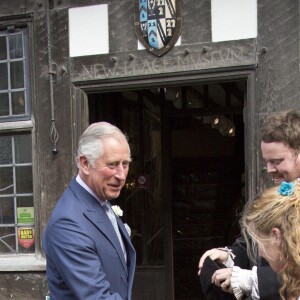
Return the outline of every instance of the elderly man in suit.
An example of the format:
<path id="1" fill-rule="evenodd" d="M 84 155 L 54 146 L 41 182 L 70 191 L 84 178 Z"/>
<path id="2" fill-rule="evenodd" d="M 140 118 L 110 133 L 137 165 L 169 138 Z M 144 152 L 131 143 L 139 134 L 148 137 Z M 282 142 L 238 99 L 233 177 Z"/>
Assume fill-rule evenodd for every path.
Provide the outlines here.
<path id="1" fill-rule="evenodd" d="M 92 300 L 101 299 L 118 300 L 125 299 L 130 300 L 136 261 L 136 254 L 128 233 L 122 221 L 113 211 L 109 201 L 118 197 L 127 177 L 131 157 L 129 145 L 125 136 L 117 127 L 105 122 L 98 122 L 90 125 L 82 135 L 79 141 L 77 163 L 79 170 L 78 175 L 74 177 L 58 202 L 52 213 L 43 235 L 42 245 L 46 255 L 47 265 L 46 269 L 51 300 Z"/>

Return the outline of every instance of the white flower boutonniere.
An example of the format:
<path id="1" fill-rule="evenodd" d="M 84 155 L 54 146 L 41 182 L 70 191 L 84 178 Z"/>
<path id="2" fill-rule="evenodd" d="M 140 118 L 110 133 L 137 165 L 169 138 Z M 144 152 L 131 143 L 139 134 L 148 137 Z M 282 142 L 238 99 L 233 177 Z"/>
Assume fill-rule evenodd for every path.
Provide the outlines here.
<path id="1" fill-rule="evenodd" d="M 111 207 L 115 214 L 119 217 L 123 216 L 123 212 L 121 208 L 117 205 L 115 205 L 111 206 Z"/>

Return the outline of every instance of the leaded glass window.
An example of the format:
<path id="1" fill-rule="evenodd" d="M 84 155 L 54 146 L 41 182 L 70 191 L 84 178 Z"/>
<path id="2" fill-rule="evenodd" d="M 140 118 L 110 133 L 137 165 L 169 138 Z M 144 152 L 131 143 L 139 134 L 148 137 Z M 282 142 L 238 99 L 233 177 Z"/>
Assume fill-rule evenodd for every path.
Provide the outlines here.
<path id="1" fill-rule="evenodd" d="M 26 131 L 20 124 L 20 122 L 30 119 L 28 91 L 28 66 L 27 35 L 26 28 L 9 31 L 0 31 L 0 255 L 35 253 L 34 220 L 33 181 L 32 164 L 32 136 L 30 131 Z M 8 132 L 5 126 L 1 126 L 3 123 L 10 124 L 10 128 Z"/>

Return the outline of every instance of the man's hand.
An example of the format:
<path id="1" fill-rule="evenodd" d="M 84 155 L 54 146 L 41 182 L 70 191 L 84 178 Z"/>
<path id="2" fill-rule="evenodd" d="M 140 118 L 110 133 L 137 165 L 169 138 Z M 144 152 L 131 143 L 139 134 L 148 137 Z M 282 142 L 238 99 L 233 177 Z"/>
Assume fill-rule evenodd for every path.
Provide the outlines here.
<path id="1" fill-rule="evenodd" d="M 198 267 L 199 268 L 198 275 L 200 275 L 201 271 L 201 269 L 205 260 L 208 256 L 213 260 L 217 260 L 221 262 L 221 263 L 225 263 L 227 260 L 229 256 L 229 253 L 226 251 L 221 250 L 217 249 L 212 249 L 205 252 L 200 259 Z"/>
<path id="2" fill-rule="evenodd" d="M 231 281 L 232 269 L 230 268 L 226 268 L 222 269 L 216 270 L 212 277 L 212 283 L 213 283 L 221 288 L 224 292 L 233 293 L 233 291 L 231 285 Z"/>

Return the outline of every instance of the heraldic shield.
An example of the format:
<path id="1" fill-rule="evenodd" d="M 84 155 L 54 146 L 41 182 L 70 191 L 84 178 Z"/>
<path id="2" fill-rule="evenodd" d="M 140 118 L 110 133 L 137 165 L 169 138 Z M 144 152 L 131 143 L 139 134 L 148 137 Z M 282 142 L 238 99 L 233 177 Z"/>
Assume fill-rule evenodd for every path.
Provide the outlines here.
<path id="1" fill-rule="evenodd" d="M 161 56 L 171 49 L 175 44 L 180 36 L 181 28 L 181 15 L 180 0 L 135 0 L 135 27 L 137 36 L 142 45 L 152 53 L 158 56 Z"/>

